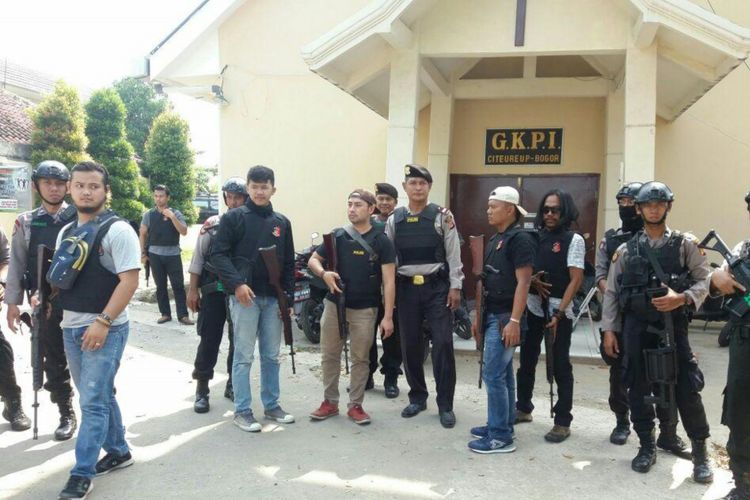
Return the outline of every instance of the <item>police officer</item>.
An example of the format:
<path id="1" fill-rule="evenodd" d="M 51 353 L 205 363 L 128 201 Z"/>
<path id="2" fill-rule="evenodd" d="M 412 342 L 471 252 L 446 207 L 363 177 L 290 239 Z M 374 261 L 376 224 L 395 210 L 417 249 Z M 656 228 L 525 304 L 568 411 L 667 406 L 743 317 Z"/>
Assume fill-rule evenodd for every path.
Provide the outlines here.
<path id="1" fill-rule="evenodd" d="M 224 325 L 229 319 L 229 350 L 227 358 L 227 369 L 229 376 L 225 389 L 225 397 L 233 400 L 233 394 L 231 378 L 233 353 L 233 326 L 227 313 L 226 294 L 213 266 L 208 258 L 219 227 L 220 216 L 216 215 L 207 219 L 200 231 L 189 268 L 190 278 L 190 286 L 187 298 L 187 305 L 193 311 L 198 311 L 197 330 L 201 339 L 197 349 L 192 376 L 197 382 L 194 412 L 205 413 L 210 410 L 208 381 L 212 379 L 223 334 Z M 229 209 L 240 207 L 246 202 L 248 197 L 244 180 L 238 177 L 234 177 L 227 180 L 222 187 L 222 191 L 225 204 Z"/>
<path id="2" fill-rule="evenodd" d="M 557 385 L 558 399 L 554 407 L 554 426 L 545 436 L 545 440 L 555 443 L 562 442 L 570 436 L 570 426 L 573 418 L 572 413 L 574 377 L 569 355 L 572 331 L 572 320 L 575 316 L 572 307 L 572 301 L 583 279 L 585 245 L 582 236 L 570 230 L 570 225 L 578 219 L 578 211 L 570 194 L 558 189 L 552 189 L 543 196 L 537 211 L 535 226 L 539 231 L 539 248 L 536 256 L 532 286 L 528 299 L 528 314 L 529 332 L 521 345 L 519 368 L 517 374 L 517 423 L 531 422 L 534 407 L 532 400 L 536 369 L 545 330 L 550 328 L 554 334 L 553 353 L 554 378 Z"/>
<path id="3" fill-rule="evenodd" d="M 268 270 L 259 254 L 259 248 L 275 246 L 281 275 L 280 281 L 289 303 L 293 304 L 294 284 L 294 247 L 291 224 L 287 218 L 273 209 L 271 199 L 276 191 L 273 169 L 259 165 L 249 168 L 246 186 L 249 198 L 245 204 L 226 213 L 222 218 L 210 258 L 222 283 L 230 295 L 229 306 L 234 332 L 235 347 L 232 371 L 235 411 L 233 423 L 245 432 L 260 432 L 262 425 L 255 419 L 251 406 L 250 370 L 254 357 L 256 340 L 259 345 L 260 361 L 260 394 L 265 418 L 281 423 L 294 423 L 294 417 L 282 409 L 279 403 L 280 391 L 279 373 L 280 365 L 279 353 L 282 335 L 282 325 L 276 292 L 269 280 Z"/>
<path id="4" fill-rule="evenodd" d="M 672 191 L 664 183 L 652 181 L 643 185 L 636 198 L 636 207 L 644 222 L 644 228 L 615 252 L 608 276 L 603 308 L 604 349 L 609 357 L 617 357 L 622 349 L 624 356 L 625 377 L 633 426 L 640 440 L 640 448 L 630 467 L 637 472 L 647 473 L 656 461 L 656 450 L 654 438 L 654 407 L 644 399 L 657 390 L 647 379 L 643 349 L 654 349 L 660 346 L 658 333 L 669 327 L 664 315 L 671 314 L 677 361 L 676 404 L 692 445 L 693 477 L 696 482 L 709 483 L 713 479 L 706 448 L 706 440 L 709 436 L 709 427 L 699 391 L 703 388 L 703 378 L 688 340 L 688 309 L 698 308 L 708 293 L 710 267 L 704 253 L 698 246 L 696 238 L 667 228 L 666 219 L 674 198 Z M 621 332 L 623 343 L 619 344 L 616 332 Z M 652 291 L 662 289 L 664 295 Z"/>
<path id="5" fill-rule="evenodd" d="M 380 360 L 381 372 L 384 376 L 384 393 L 387 398 L 395 398 L 399 395 L 398 376 L 403 373 L 401 369 L 402 358 L 397 322 L 395 322 L 393 334 L 386 338 L 382 338 L 383 354 Z M 371 219 L 372 226 L 377 229 L 384 230 L 387 219 L 394 210 L 398 201 L 398 191 L 393 185 L 384 182 L 376 184 L 375 196 L 376 200 L 376 212 Z M 378 355 L 377 342 L 373 341 L 369 356 L 370 362 L 370 376 L 367 383 L 366 390 L 374 387 L 373 375 L 378 368 Z M 378 310 L 376 325 L 380 325 L 384 315 L 382 303 Z M 375 337 L 377 338 L 379 328 L 375 328 Z"/>
<path id="6" fill-rule="evenodd" d="M 20 431 L 30 429 L 31 421 L 25 414 L 21 405 L 21 389 L 17 384 L 14 368 L 14 354 L 11 346 L 0 329 L 0 396 L 4 403 L 2 415 L 11 425 L 11 430 Z M 9 243 L 4 231 L 0 228 L 0 298 L 2 298 L 9 260 Z"/>
<path id="7" fill-rule="evenodd" d="M 620 219 L 622 223 L 620 228 L 607 230 L 597 249 L 595 267 L 595 282 L 603 295 L 606 290 L 607 276 L 612 258 L 618 247 L 629 240 L 636 233 L 643 228 L 643 221 L 635 207 L 635 198 L 642 185 L 642 182 L 633 182 L 623 185 L 616 195 Z M 629 409 L 627 398 L 627 390 L 623 378 L 622 353 L 615 359 L 606 355 L 602 343 L 600 350 L 603 359 L 610 368 L 609 378 L 610 386 L 609 405 L 616 417 L 616 425 L 610 435 L 610 442 L 617 445 L 624 445 L 630 433 Z M 656 414 L 660 423 L 660 432 L 657 441 L 657 447 L 678 454 L 685 453 L 686 445 L 676 433 L 677 422 L 670 422 L 669 412 L 661 406 L 656 406 Z M 618 344 L 622 346 L 622 338 L 616 332 Z"/>
<path id="8" fill-rule="evenodd" d="M 426 347 L 422 324 L 425 319 L 431 331 L 433 371 L 436 382 L 437 402 L 441 425 L 446 428 L 453 428 L 456 422 L 453 406 L 456 373 L 452 334 L 452 312 L 459 306 L 463 277 L 459 238 L 452 212 L 427 201 L 432 184 L 432 176 L 426 168 L 416 165 L 406 165 L 403 187 L 409 200 L 408 207 L 398 207 L 389 218 L 386 225 L 386 234 L 394 241 L 397 257 L 397 310 L 405 372 L 410 389 L 409 396 L 410 403 L 401 413 L 402 417 L 409 418 L 426 409 L 428 393 L 424 377 L 424 355 Z"/>
<path id="9" fill-rule="evenodd" d="M 730 314 L 730 323 L 731 327 L 729 349 L 729 363 L 726 387 L 724 393 L 724 400 L 722 422 L 729 427 L 730 433 L 726 448 L 730 459 L 729 465 L 734 477 L 735 487 L 724 499 L 729 500 L 750 500 L 750 400 L 748 396 L 750 392 L 750 314 L 745 314 L 742 319 Z M 740 300 L 748 292 L 743 286 L 734 280 L 726 263 L 712 274 L 710 285 L 724 295 L 730 295 Z M 737 244 L 731 252 L 750 266 L 750 238 Z M 750 192 L 744 198 L 750 213 Z"/>
<path id="10" fill-rule="evenodd" d="M 37 247 L 40 243 L 54 249 L 57 236 L 62 227 L 76 218 L 76 208 L 63 201 L 68 189 L 69 172 L 66 166 L 56 161 L 42 161 L 32 175 L 34 188 L 41 198 L 41 206 L 34 210 L 20 214 L 14 224 L 11 246 L 11 258 L 8 271 L 5 301 L 8 306 L 7 321 L 13 333 L 17 332 L 20 315 L 19 305 L 23 304 L 24 293 L 33 294 L 37 290 L 36 273 Z M 66 440 L 72 437 L 78 425 L 72 404 L 73 394 L 60 325 L 62 314 L 57 299 L 53 299 L 51 316 L 46 323 L 47 328 L 41 332 L 40 344 L 46 381 L 43 387 L 51 393 L 51 400 L 59 406 L 60 424 L 54 434 L 55 440 Z"/>
<path id="11" fill-rule="evenodd" d="M 470 432 L 477 439 L 468 443 L 468 447 L 475 452 L 484 454 L 513 452 L 516 448 L 513 436 L 513 428 L 515 420 L 515 384 L 512 363 L 514 353 L 521 340 L 522 334 L 527 330 L 526 311 L 527 298 L 537 249 L 537 234 L 523 231 L 520 222 L 527 212 L 519 203 L 519 193 L 513 187 L 501 186 L 492 191 L 489 196 L 487 213 L 488 221 L 497 231 L 486 246 L 484 254 L 483 282 L 485 297 L 485 317 L 472 325 L 474 336 L 478 338 L 477 328 L 483 328 L 483 356 L 482 375 L 487 390 L 488 408 L 487 425 L 472 428 Z"/>
<path id="12" fill-rule="evenodd" d="M 324 388 L 324 402 L 309 416 L 314 420 L 324 420 L 339 413 L 338 405 L 339 397 L 338 385 L 341 368 L 341 352 L 347 340 L 340 337 L 336 306 L 332 293 L 343 293 L 340 284 L 344 285 L 343 290 L 352 356 L 349 399 L 347 415 L 358 425 L 368 424 L 371 418 L 362 407 L 368 374 L 368 354 L 374 339 L 371 332 L 378 326 L 382 329 L 383 337 L 387 339 L 393 332 L 393 314 L 395 295 L 395 251 L 391 242 L 380 229 L 373 228 L 370 219 L 376 203 L 375 196 L 367 190 L 358 189 L 349 194 L 347 212 L 350 225 L 345 228 L 334 230 L 337 264 L 336 272 L 324 270 L 323 264 L 330 254 L 325 245 L 320 245 L 309 260 L 309 269 L 325 282 L 331 293 L 326 299 L 321 322 L 321 364 Z M 376 326 L 378 307 L 383 308 L 383 298 L 385 302 L 384 310 L 388 312 Z"/>

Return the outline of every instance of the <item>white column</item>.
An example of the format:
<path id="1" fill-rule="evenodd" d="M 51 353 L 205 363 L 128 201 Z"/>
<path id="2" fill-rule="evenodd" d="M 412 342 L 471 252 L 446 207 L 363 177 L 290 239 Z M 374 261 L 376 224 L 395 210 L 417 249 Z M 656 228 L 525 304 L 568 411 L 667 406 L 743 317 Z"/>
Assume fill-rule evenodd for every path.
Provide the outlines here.
<path id="1" fill-rule="evenodd" d="M 654 180 L 655 174 L 656 89 L 657 61 L 657 46 L 655 42 L 643 50 L 632 46 L 626 50 L 625 85 L 625 126 L 624 157 L 625 165 L 623 182 Z"/>
<path id="2" fill-rule="evenodd" d="M 433 178 L 433 184 L 430 196 L 431 201 L 443 206 L 447 206 L 449 191 L 449 173 L 453 104 L 453 99 L 451 95 L 446 96 L 433 92 L 431 101 L 430 118 L 430 127 L 428 153 L 428 168 Z"/>
<path id="3" fill-rule="evenodd" d="M 389 107 L 386 164 L 386 181 L 398 187 L 401 196 L 405 196 L 401 187 L 404 179 L 404 166 L 409 163 L 413 163 L 415 155 L 416 132 L 418 117 L 418 106 L 420 57 L 418 51 L 414 49 L 394 51 L 390 67 Z M 399 204 L 403 205 L 408 201 L 404 198 L 400 198 Z"/>
<path id="4" fill-rule="evenodd" d="M 600 237 L 607 228 L 619 227 L 620 223 L 617 203 L 615 199 L 616 193 L 622 184 L 622 169 L 624 158 L 624 130 L 625 122 L 624 118 L 625 92 L 622 86 L 608 94 L 606 104 L 606 125 L 607 129 L 606 138 L 605 174 L 603 184 L 603 191 L 600 195 L 600 201 L 603 205 L 604 211 L 604 220 L 599 224 L 598 231 Z"/>

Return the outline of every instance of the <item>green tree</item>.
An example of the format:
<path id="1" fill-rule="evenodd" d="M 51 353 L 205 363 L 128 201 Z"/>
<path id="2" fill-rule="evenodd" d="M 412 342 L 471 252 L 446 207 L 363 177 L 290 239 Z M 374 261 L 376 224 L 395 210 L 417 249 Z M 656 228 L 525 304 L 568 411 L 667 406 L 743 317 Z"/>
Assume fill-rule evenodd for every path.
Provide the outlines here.
<path id="1" fill-rule="evenodd" d="M 187 122 L 177 114 L 171 111 L 167 111 L 155 119 L 145 147 L 145 160 L 149 167 L 151 187 L 160 184 L 168 186 L 171 192 L 170 205 L 180 210 L 188 223 L 193 223 L 197 218 L 197 212 L 193 204 L 195 188 L 194 154 L 189 144 L 189 128 Z"/>
<path id="2" fill-rule="evenodd" d="M 87 116 L 86 133 L 89 140 L 88 153 L 98 162 L 104 165 L 109 170 L 112 196 L 111 206 L 120 216 L 132 221 L 139 221 L 146 207 L 139 201 L 140 191 L 140 179 L 138 167 L 135 161 L 133 148 L 126 139 L 125 123 L 126 109 L 117 92 L 112 88 L 95 91 L 85 106 Z"/>
<path id="3" fill-rule="evenodd" d="M 55 83 L 54 91 L 43 99 L 37 106 L 30 111 L 30 116 L 33 123 L 33 128 L 31 142 L 31 162 L 35 165 L 44 160 L 55 160 L 61 162 L 70 168 L 77 163 L 89 159 L 86 153 L 87 139 L 85 133 L 85 116 L 77 90 L 61 80 Z"/>
<path id="4" fill-rule="evenodd" d="M 145 144 L 154 119 L 168 108 L 168 101 L 158 96 L 150 85 L 140 80 L 132 78 L 125 78 L 113 84 L 115 89 L 124 103 L 127 110 L 127 115 L 125 124 L 128 140 L 142 159 L 145 155 Z M 143 175 L 150 175 L 148 167 L 145 162 L 141 167 Z"/>

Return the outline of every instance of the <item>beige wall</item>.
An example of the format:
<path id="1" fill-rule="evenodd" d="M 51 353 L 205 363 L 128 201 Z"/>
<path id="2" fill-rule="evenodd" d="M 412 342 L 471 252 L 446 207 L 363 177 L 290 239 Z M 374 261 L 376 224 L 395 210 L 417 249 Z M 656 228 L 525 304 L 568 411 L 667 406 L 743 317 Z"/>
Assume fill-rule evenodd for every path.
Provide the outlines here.
<path id="1" fill-rule="evenodd" d="M 224 92 L 231 104 L 221 109 L 220 175 L 224 178 L 233 175 L 245 176 L 248 168 L 256 164 L 265 164 L 276 171 L 278 192 L 273 200 L 274 207 L 291 218 L 298 248 L 309 244 L 309 234 L 314 231 L 321 233 L 346 223 L 346 196 L 354 187 L 372 188 L 384 176 L 387 122 L 347 94 L 309 71 L 300 55 L 300 47 L 324 33 L 368 4 L 370 0 L 327 0 L 323 10 L 320 2 L 255 0 L 246 4 L 220 28 L 221 65 L 226 65 Z"/>
<path id="2" fill-rule="evenodd" d="M 710 228 L 716 228 L 730 246 L 750 236 L 750 225 L 743 198 L 750 188 L 750 68 L 740 65 L 673 123 L 658 121 L 656 141 L 656 175 L 675 191 L 676 199 L 669 222 L 672 227 L 693 232 L 701 239 Z M 744 26 L 750 26 L 750 3 L 745 0 L 726 0 L 722 2 L 712 2 L 718 14 Z M 706 8 L 706 2 L 695 0 L 696 5 Z"/>

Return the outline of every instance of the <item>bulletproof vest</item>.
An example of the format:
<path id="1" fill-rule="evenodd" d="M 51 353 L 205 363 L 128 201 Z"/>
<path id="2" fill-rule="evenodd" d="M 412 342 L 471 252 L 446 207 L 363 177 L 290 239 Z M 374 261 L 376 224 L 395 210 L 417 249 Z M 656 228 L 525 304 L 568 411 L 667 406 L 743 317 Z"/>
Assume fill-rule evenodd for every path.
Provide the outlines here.
<path id="1" fill-rule="evenodd" d="M 551 297 L 562 298 L 567 287 L 570 282 L 570 278 L 567 260 L 569 247 L 575 232 L 568 230 L 558 230 L 554 231 L 542 230 L 539 234 L 539 246 L 534 268 L 534 273 L 541 271 L 545 271 L 545 281 L 552 284 L 550 291 Z M 533 289 L 529 292 L 535 293 Z"/>
<path id="2" fill-rule="evenodd" d="M 155 209 L 151 209 L 149 217 L 148 238 L 148 246 L 179 246 L 179 239 L 180 235 L 171 220 L 165 217 Z"/>
<path id="3" fill-rule="evenodd" d="M 735 326 L 742 326 L 746 327 L 750 326 L 750 313 L 746 313 L 743 317 L 739 318 L 734 314 L 729 313 L 729 322 Z M 743 260 L 746 265 L 750 266 L 750 240 L 746 240 L 743 244 L 740 250 L 739 257 Z M 738 293 L 733 297 L 737 297 L 737 299 L 742 300 L 743 294 Z"/>
<path id="4" fill-rule="evenodd" d="M 204 258 L 203 269 L 202 267 L 199 283 L 201 287 L 210 284 L 219 282 L 218 275 L 210 259 L 208 258 L 211 254 L 213 246 L 218 230 L 218 224 L 206 229 L 206 234 L 208 234 L 209 242 Z"/>
<path id="5" fill-rule="evenodd" d="M 103 253 L 101 242 L 111 227 L 116 221 L 107 224 L 103 223 L 114 217 L 117 221 L 122 220 L 112 210 L 100 216 L 101 227 L 90 249 L 90 255 L 71 289 L 67 290 L 59 289 L 60 306 L 65 310 L 87 313 L 100 313 L 104 310 L 120 280 L 117 274 L 110 271 L 101 264 L 100 258 Z M 64 238 L 73 229 L 72 225 L 64 234 Z"/>
<path id="6" fill-rule="evenodd" d="M 37 249 L 38 245 L 43 244 L 52 249 L 56 247 L 56 239 L 62 227 L 74 220 L 77 216 L 77 210 L 73 205 L 69 205 L 63 211 L 59 213 L 57 220 L 51 215 L 47 213 L 40 215 L 38 209 L 34 211 L 30 226 L 30 233 L 29 248 L 27 264 L 27 270 L 30 281 L 31 290 L 37 290 L 36 262 L 37 260 Z"/>
<path id="7" fill-rule="evenodd" d="M 502 233 L 497 233 L 490 239 L 485 250 L 484 268 L 482 276 L 487 302 L 497 304 L 506 303 L 514 297 L 517 284 L 515 273 L 515 268 L 509 257 L 508 250 L 513 239 L 517 234 L 523 231 L 518 225 Z"/>
<path id="8" fill-rule="evenodd" d="M 688 271 L 680 262 L 680 250 L 684 236 L 674 231 L 667 242 L 659 248 L 650 248 L 660 266 L 665 274 L 670 276 L 670 282 L 662 284 L 650 263 L 644 246 L 649 244 L 646 240 L 641 241 L 641 231 L 627 242 L 627 254 L 623 263 L 623 271 L 620 277 L 620 304 L 623 311 L 645 316 L 650 320 L 654 319 L 656 310 L 651 303 L 651 299 L 646 292 L 650 288 L 655 288 L 665 285 L 680 293 L 689 288 Z"/>
<path id="9" fill-rule="evenodd" d="M 378 256 L 369 254 L 361 245 L 349 237 L 342 228 L 335 231 L 336 239 L 336 247 L 338 271 L 345 286 L 345 296 L 348 303 L 360 302 L 369 298 L 380 296 L 381 279 L 381 268 Z M 372 246 L 377 233 L 373 231 L 365 237 L 365 241 Z"/>
<path id="10" fill-rule="evenodd" d="M 625 243 L 631 239 L 634 234 L 630 232 L 626 232 L 618 233 L 618 230 L 614 229 L 609 229 L 605 234 L 606 250 L 608 262 L 612 260 L 614 254 L 621 244 Z"/>
<path id="11" fill-rule="evenodd" d="M 265 217 L 251 210 L 246 204 L 237 209 L 243 214 L 243 231 L 242 238 L 234 247 L 232 261 L 239 274 L 246 278 L 246 283 L 250 285 L 257 294 L 261 292 L 272 296 L 274 291 L 267 287 L 267 282 L 251 284 L 254 276 L 257 282 L 261 280 L 267 281 L 267 271 L 258 250 L 265 247 L 276 246 L 277 257 L 282 269 L 285 256 L 285 235 L 282 233 L 288 230 L 286 219 L 280 214 L 274 211 Z M 255 215 L 261 220 L 260 227 L 253 220 Z M 266 285 L 264 289 L 257 288 Z"/>
<path id="12" fill-rule="evenodd" d="M 395 236 L 394 241 L 398 258 L 399 266 L 426 264 L 446 263 L 446 256 L 443 235 L 438 232 L 435 227 L 435 222 L 441 208 L 430 202 L 420 214 L 410 215 L 405 207 L 399 207 L 394 212 L 394 218 Z"/>

